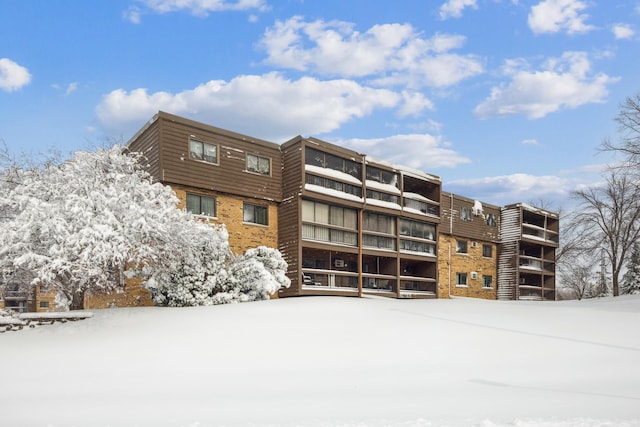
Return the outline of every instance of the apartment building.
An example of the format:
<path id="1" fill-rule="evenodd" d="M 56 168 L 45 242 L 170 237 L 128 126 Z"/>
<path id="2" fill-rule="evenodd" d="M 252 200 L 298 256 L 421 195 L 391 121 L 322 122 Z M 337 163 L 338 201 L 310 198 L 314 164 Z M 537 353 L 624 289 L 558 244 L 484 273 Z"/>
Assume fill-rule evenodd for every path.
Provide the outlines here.
<path id="1" fill-rule="evenodd" d="M 282 166 L 280 145 L 165 113 L 160 112 L 131 138 L 126 147 L 130 152 L 142 152 L 147 170 L 155 180 L 171 187 L 180 201 L 177 207 L 186 209 L 214 224 L 224 224 L 228 232 L 230 247 L 234 253 L 242 253 L 248 249 L 263 245 L 278 248 L 278 206 L 282 201 Z M 123 292 L 104 294 L 88 294 L 83 305 L 88 309 L 122 306 L 140 306 L 153 305 L 149 292 L 135 279 L 128 279 Z"/>
<path id="2" fill-rule="evenodd" d="M 291 288 L 281 290 L 281 296 L 306 295 L 355 295 L 371 294 L 401 298 L 435 298 L 437 293 L 437 229 L 439 221 L 441 181 L 439 177 L 377 160 L 356 152 L 313 138 L 297 137 L 281 145 L 284 166 L 283 183 L 283 201 L 279 207 L 280 241 L 279 248 L 289 265 L 289 273 L 292 283 Z"/>
<path id="3" fill-rule="evenodd" d="M 397 298 L 445 298 L 459 296 L 492 299 L 555 299 L 555 254 L 559 241 L 559 219 L 557 214 L 523 204 L 500 207 L 443 191 L 440 177 L 356 152 L 316 138 L 297 136 L 281 145 L 215 127 L 160 111 L 127 143 L 127 150 L 144 154 L 144 164 L 153 179 L 171 187 L 179 199 L 178 205 L 215 224 L 225 224 L 231 249 L 235 254 L 260 245 L 279 248 L 289 266 L 290 288 L 281 290 L 278 296 L 327 295 L 355 296 L 376 295 Z M 85 295 L 84 308 L 153 305 L 150 295 L 137 279 L 126 280 L 125 292 Z M 5 286 L 3 305 L 19 306 L 24 310 L 48 310 L 52 296 L 36 290 L 35 295 L 12 294 Z"/>
<path id="4" fill-rule="evenodd" d="M 500 229 L 500 237 L 501 247 L 498 263 L 498 291 L 497 298 L 503 300 L 556 300 L 556 282 L 555 278 L 556 260 L 556 251 L 559 245 L 559 214 L 520 203 L 503 207 L 501 211 L 502 223 Z"/>
<path id="5" fill-rule="evenodd" d="M 439 288 L 437 297 L 444 298 L 455 296 L 473 297 L 487 299 L 497 299 L 497 263 L 500 244 L 501 208 L 492 205 L 451 193 L 443 192 L 440 203 L 442 211 L 438 244 Z"/>

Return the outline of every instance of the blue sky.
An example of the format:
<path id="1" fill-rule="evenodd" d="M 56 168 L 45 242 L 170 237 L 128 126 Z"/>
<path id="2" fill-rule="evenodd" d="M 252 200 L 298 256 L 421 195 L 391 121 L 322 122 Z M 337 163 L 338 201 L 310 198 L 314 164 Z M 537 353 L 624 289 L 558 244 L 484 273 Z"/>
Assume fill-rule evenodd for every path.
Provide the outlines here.
<path id="1" fill-rule="evenodd" d="M 127 140 L 160 109 L 223 128 L 280 143 L 298 135 L 313 136 L 380 158 L 442 176 L 444 189 L 497 205 L 526 201 L 562 209 L 573 189 L 598 182 L 602 165 L 615 159 L 596 150 L 603 139 L 617 137 L 614 117 L 625 98 L 640 92 L 640 1 L 598 0 L 401 0 L 393 1 L 329 0 L 125 0 L 67 1 L 0 0 L 0 137 L 12 152 L 41 153 L 52 149 L 67 153 L 103 144 L 105 140 Z"/>

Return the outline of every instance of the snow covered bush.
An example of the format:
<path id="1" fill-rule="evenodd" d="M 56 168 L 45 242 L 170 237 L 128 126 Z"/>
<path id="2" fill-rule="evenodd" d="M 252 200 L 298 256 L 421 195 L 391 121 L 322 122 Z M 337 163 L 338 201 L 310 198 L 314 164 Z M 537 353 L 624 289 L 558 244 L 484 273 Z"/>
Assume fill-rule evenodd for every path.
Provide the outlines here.
<path id="1" fill-rule="evenodd" d="M 177 307 L 245 302 L 268 299 L 282 287 L 290 287 L 290 280 L 285 276 L 287 265 L 278 250 L 272 248 L 262 247 L 248 250 L 243 256 L 234 257 L 229 249 L 226 231 L 217 235 L 222 238 L 214 243 L 212 239 L 198 247 L 201 249 L 179 260 L 174 269 L 169 269 L 164 272 L 154 269 L 155 275 L 148 279 L 147 286 L 151 291 L 155 302 L 161 305 Z"/>

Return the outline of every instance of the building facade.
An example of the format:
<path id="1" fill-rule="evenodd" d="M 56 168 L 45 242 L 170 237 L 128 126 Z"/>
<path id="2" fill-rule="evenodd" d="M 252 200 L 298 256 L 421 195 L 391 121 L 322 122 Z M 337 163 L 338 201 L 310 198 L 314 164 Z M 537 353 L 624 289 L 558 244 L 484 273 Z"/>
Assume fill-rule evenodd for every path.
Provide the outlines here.
<path id="1" fill-rule="evenodd" d="M 557 214 L 523 204 L 500 207 L 443 191 L 441 179 L 437 176 L 371 157 L 319 139 L 298 136 L 280 145 L 159 111 L 127 144 L 127 151 L 142 153 L 145 167 L 154 180 L 171 187 L 179 200 L 178 207 L 186 209 L 214 224 L 224 224 L 228 232 L 231 250 L 237 254 L 261 245 L 278 248 L 287 262 L 291 287 L 280 291 L 278 296 L 329 295 L 353 296 L 376 295 L 397 298 L 446 298 L 458 296 L 492 299 L 555 299 L 555 254 L 559 241 L 559 219 Z M 150 294 L 135 280 L 127 280 L 123 292 L 112 294 L 86 294 L 84 308 L 152 305 Z M 54 298 L 37 290 L 34 295 L 18 294 L 5 286 L 0 304 L 30 311 L 49 310 Z"/>
<path id="2" fill-rule="evenodd" d="M 439 286 L 438 297 L 443 298 L 458 296 L 471 297 L 487 299 L 496 299 L 497 293 L 497 263 L 500 238 L 501 212 L 499 207 L 451 193 L 442 192 L 441 201 L 442 212 L 438 245 Z"/>
<path id="3" fill-rule="evenodd" d="M 283 180 L 283 201 L 279 208 L 280 223 L 279 248 L 289 266 L 290 288 L 281 290 L 280 296 L 319 295 L 355 295 L 372 294 L 401 298 L 435 298 L 437 293 L 437 234 L 441 183 L 438 177 L 410 169 L 392 165 L 317 139 L 297 137 L 282 145 L 284 171 Z"/>
<path id="4" fill-rule="evenodd" d="M 551 212 L 525 204 L 514 204 L 503 207 L 501 212 L 502 222 L 500 229 L 500 237 L 501 247 L 498 264 L 498 299 L 505 300 L 556 300 L 556 281 L 555 277 L 556 263 L 556 251 L 559 245 L 559 217 L 557 213 Z"/>

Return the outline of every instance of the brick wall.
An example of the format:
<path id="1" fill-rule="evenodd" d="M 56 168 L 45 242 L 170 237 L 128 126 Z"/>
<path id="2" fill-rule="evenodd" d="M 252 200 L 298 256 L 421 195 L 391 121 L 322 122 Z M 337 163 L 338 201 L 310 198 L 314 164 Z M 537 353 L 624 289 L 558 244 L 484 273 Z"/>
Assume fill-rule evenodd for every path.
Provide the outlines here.
<path id="1" fill-rule="evenodd" d="M 35 312 L 44 312 L 55 311 L 55 299 L 58 292 L 49 292 L 43 291 L 39 285 L 37 285 L 35 291 L 35 300 L 33 308 Z"/>
<path id="2" fill-rule="evenodd" d="M 125 285 L 123 290 L 109 293 L 86 293 L 84 300 L 84 309 L 99 309 L 117 307 L 132 307 L 153 306 L 154 304 L 149 291 L 141 285 L 141 279 L 137 278 L 134 278 L 125 280 Z"/>
<path id="3" fill-rule="evenodd" d="M 277 208 L 276 203 L 246 198 L 236 197 L 198 190 L 189 191 L 197 194 L 216 197 L 216 218 L 212 218 L 211 222 L 215 224 L 224 224 L 229 234 L 229 242 L 232 252 L 236 254 L 242 254 L 248 249 L 259 246 L 278 247 L 278 233 Z M 249 224 L 243 222 L 243 202 L 268 206 L 268 225 Z M 187 189 L 174 186 L 172 187 L 179 200 L 178 208 L 184 208 L 186 204 L 186 197 Z"/>
<path id="4" fill-rule="evenodd" d="M 467 254 L 456 253 L 456 237 L 445 234 L 440 234 L 438 244 L 438 298 L 447 298 L 451 296 L 471 297 L 496 300 L 497 268 L 497 246 L 489 242 L 477 241 L 476 247 L 472 245 L 473 240 L 460 238 L 462 240 L 467 240 Z M 467 286 L 461 286 L 456 284 L 456 273 L 467 273 Z M 483 256 L 483 244 L 491 245 L 493 255 L 489 258 Z M 492 276 L 492 288 L 483 288 L 483 276 Z M 472 272 L 477 273 L 477 279 L 472 279 Z"/>

